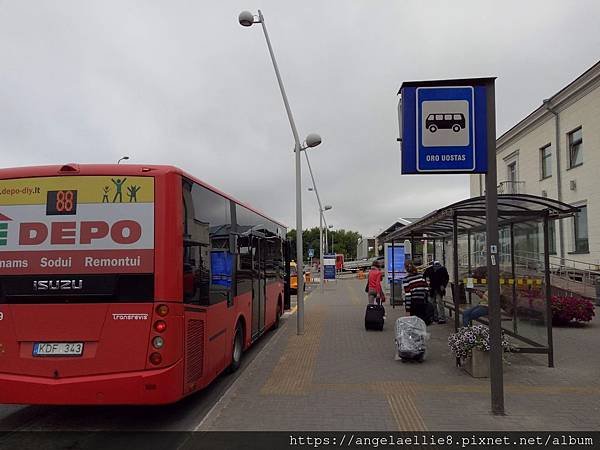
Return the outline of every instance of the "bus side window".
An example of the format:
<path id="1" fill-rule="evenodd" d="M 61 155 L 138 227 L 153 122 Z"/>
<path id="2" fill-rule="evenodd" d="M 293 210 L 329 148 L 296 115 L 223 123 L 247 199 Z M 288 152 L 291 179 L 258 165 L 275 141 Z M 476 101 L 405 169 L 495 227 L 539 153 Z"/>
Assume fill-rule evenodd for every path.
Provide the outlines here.
<path id="1" fill-rule="evenodd" d="M 207 306 L 209 302 L 210 264 L 210 257 L 208 235 L 208 225 L 195 219 L 194 214 L 194 204 L 192 200 L 192 183 L 184 179 L 182 184 L 183 200 L 183 281 L 183 299 L 185 303 Z"/>
<path id="2" fill-rule="evenodd" d="M 236 273 L 237 295 L 242 295 L 252 291 L 252 283 L 253 273 L 252 275 L 253 266 L 251 240 L 250 236 L 239 236 L 237 240 L 237 269 Z"/>

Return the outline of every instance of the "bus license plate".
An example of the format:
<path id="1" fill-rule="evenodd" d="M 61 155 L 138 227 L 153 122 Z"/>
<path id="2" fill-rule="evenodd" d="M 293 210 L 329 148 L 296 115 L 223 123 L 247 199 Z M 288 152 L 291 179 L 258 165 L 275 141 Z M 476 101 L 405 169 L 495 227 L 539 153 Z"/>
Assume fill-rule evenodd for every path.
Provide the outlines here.
<path id="1" fill-rule="evenodd" d="M 80 342 L 76 343 L 34 343 L 33 350 L 33 356 L 81 356 L 83 353 L 83 348 L 84 344 Z"/>

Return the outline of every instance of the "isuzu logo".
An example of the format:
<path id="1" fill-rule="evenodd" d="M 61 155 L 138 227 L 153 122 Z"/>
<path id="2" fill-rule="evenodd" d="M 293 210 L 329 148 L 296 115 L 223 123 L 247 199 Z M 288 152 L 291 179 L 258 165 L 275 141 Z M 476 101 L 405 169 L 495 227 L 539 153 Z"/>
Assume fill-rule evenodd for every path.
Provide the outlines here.
<path id="1" fill-rule="evenodd" d="M 83 280 L 79 279 L 80 280 L 37 280 L 33 281 L 33 287 L 34 291 L 54 291 L 81 290 L 83 287 Z"/>

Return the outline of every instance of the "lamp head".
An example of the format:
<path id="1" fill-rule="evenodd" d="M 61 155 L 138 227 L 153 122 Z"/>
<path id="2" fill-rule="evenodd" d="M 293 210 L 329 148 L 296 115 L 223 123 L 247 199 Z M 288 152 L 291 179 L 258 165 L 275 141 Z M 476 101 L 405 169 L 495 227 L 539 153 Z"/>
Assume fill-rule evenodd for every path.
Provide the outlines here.
<path id="1" fill-rule="evenodd" d="M 330 205 L 325 205 L 323 209 L 326 210 L 324 211 L 331 210 L 332 208 L 332 206 Z"/>
<path id="2" fill-rule="evenodd" d="M 243 11 L 239 14 L 238 19 L 240 25 L 247 27 L 252 26 L 254 22 L 254 15 L 249 11 Z"/>
<path id="3" fill-rule="evenodd" d="M 312 133 L 307 136 L 305 141 L 307 147 L 315 147 L 319 145 L 322 141 L 321 136 L 315 133 Z"/>
<path id="4" fill-rule="evenodd" d="M 311 192 L 315 190 L 311 187 L 308 187 L 308 191 L 312 191 Z"/>

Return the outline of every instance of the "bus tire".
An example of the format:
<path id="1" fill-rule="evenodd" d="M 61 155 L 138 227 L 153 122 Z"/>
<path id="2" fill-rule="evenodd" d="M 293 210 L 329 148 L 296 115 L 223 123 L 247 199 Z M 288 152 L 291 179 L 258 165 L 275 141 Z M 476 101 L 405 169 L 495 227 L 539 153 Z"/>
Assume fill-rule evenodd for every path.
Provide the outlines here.
<path id="1" fill-rule="evenodd" d="M 243 351 L 243 330 L 242 325 L 238 323 L 234 337 L 232 348 L 232 359 L 229 368 L 229 372 L 232 373 L 238 370 L 241 364 L 242 357 Z"/>
<path id="2" fill-rule="evenodd" d="M 282 314 L 281 301 L 278 301 L 277 306 L 276 316 L 275 321 L 273 327 L 273 329 L 275 329 L 279 328 L 280 322 L 280 321 Z"/>

